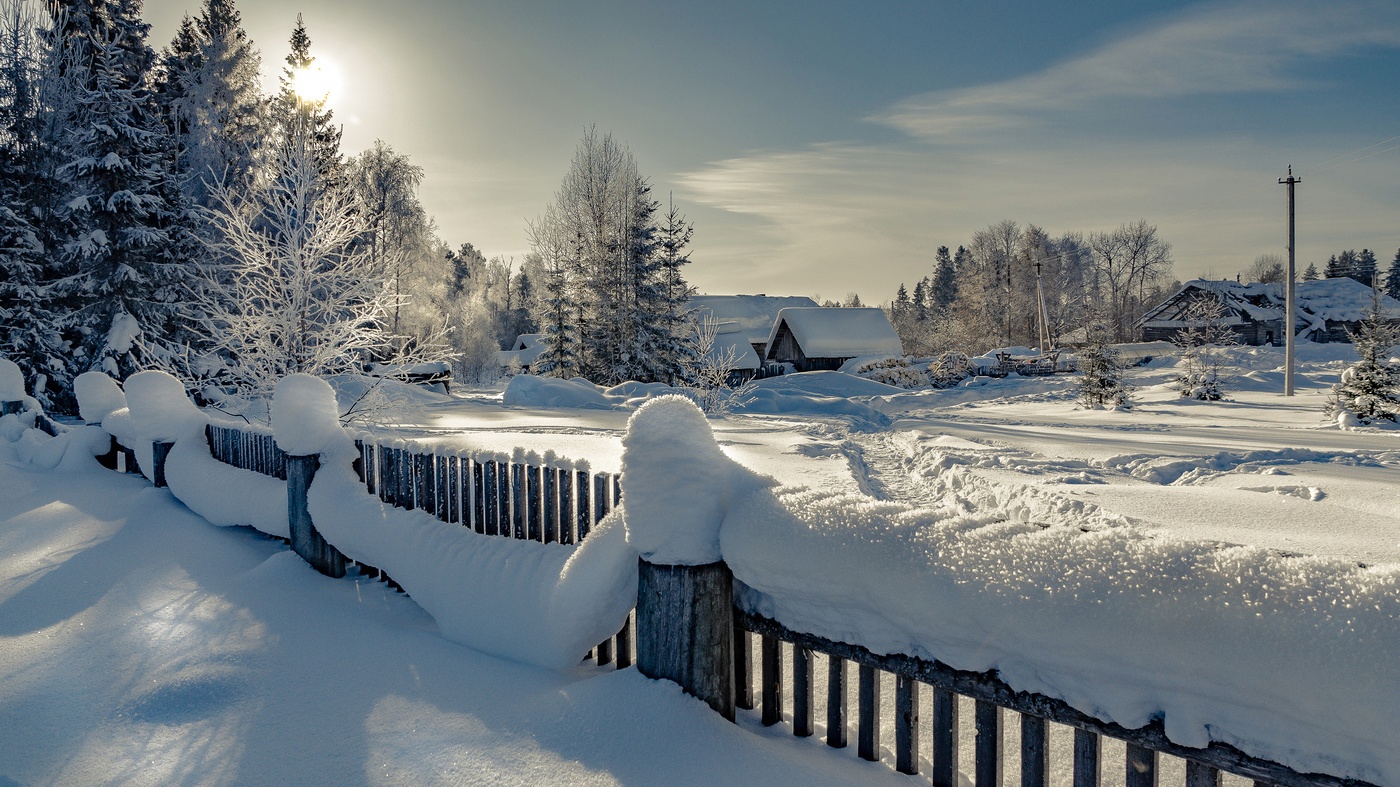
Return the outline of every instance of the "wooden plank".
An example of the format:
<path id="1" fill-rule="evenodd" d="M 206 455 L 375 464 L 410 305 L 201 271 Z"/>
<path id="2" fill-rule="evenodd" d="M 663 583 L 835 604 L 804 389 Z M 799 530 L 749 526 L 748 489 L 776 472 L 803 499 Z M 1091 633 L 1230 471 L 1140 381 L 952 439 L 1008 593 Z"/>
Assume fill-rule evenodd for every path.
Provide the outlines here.
<path id="1" fill-rule="evenodd" d="M 394 452 L 395 456 L 395 471 L 397 486 L 395 497 L 395 503 L 396 507 L 412 510 L 413 504 L 413 483 L 411 457 L 403 447 L 396 447 Z"/>
<path id="2" fill-rule="evenodd" d="M 511 521 L 511 485 L 510 466 L 504 462 L 497 462 L 496 475 L 496 511 L 498 534 L 512 536 Z"/>
<path id="3" fill-rule="evenodd" d="M 613 639 L 611 637 L 599 644 L 595 651 L 596 657 L 595 662 L 597 666 L 605 666 L 613 661 Z"/>
<path id="4" fill-rule="evenodd" d="M 392 455 L 388 445 L 377 445 L 376 470 L 378 481 L 377 494 L 383 502 L 388 503 L 392 497 L 391 489 L 392 479 L 390 468 Z"/>
<path id="5" fill-rule="evenodd" d="M 485 512 L 484 464 L 473 457 L 471 464 L 471 481 L 472 485 L 471 494 L 471 516 L 473 529 L 477 532 L 492 535 L 499 535 L 493 526 L 488 528 Z"/>
<path id="6" fill-rule="evenodd" d="M 838 656 L 828 656 L 827 720 L 827 729 L 826 743 L 830 748 L 844 748 L 848 745 L 847 734 L 847 693 L 846 660 Z"/>
<path id="7" fill-rule="evenodd" d="M 574 507 L 573 488 L 574 471 L 567 469 L 563 469 L 558 472 L 559 508 L 559 542 L 565 544 L 572 544 L 577 543 L 576 530 L 576 516 Z"/>
<path id="8" fill-rule="evenodd" d="M 974 719 L 976 733 L 975 742 L 974 784 L 978 787 L 1002 787 L 1003 780 L 1002 753 L 1003 734 L 1001 709 L 998 705 L 978 699 L 975 705 Z"/>
<path id="9" fill-rule="evenodd" d="M 591 476 L 587 471 L 579 470 L 576 474 L 576 481 L 577 499 L 576 503 L 577 517 L 576 538 L 579 543 L 586 538 L 591 527 L 591 515 L 590 492 Z"/>
<path id="10" fill-rule="evenodd" d="M 559 534 L 558 487 L 558 472 L 556 468 L 546 466 L 541 469 L 542 483 L 543 529 L 542 540 L 546 543 L 556 543 L 560 541 Z"/>
<path id="11" fill-rule="evenodd" d="M 1125 760 L 1125 787 L 1157 787 L 1158 781 L 1157 752 L 1147 748 L 1128 742 Z"/>
<path id="12" fill-rule="evenodd" d="M 459 455 L 453 454 L 447 458 L 446 479 L 446 491 L 445 503 L 448 513 L 447 522 L 455 524 L 462 522 L 461 513 L 462 509 L 461 500 L 462 487 L 460 469 L 462 459 Z"/>
<path id="13" fill-rule="evenodd" d="M 637 602 L 637 669 L 645 677 L 670 679 L 732 722 L 735 714 L 732 672 L 732 573 L 723 562 L 694 566 L 655 565 L 639 559 Z"/>
<path id="14" fill-rule="evenodd" d="M 811 737 L 814 733 L 814 661 L 811 650 L 794 645 L 792 652 L 793 735 L 800 737 Z"/>
<path id="15" fill-rule="evenodd" d="M 1073 787 L 1100 787 L 1101 779 L 1100 755 L 1101 751 L 1101 735 L 1084 729 L 1076 728 L 1074 734 Z"/>
<path id="16" fill-rule="evenodd" d="M 499 501 L 498 497 L 499 475 L 502 465 L 494 461 L 483 462 L 483 513 L 487 535 L 500 535 L 499 524 Z"/>
<path id="17" fill-rule="evenodd" d="M 436 487 L 436 506 L 435 511 L 439 519 L 444 522 L 452 522 L 450 508 L 450 456 L 445 453 L 440 453 L 435 448 L 434 455 L 434 463 L 437 470 Z"/>
<path id="18" fill-rule="evenodd" d="M 524 540 L 527 536 L 527 522 L 528 502 L 527 504 L 528 488 L 525 466 L 520 464 L 512 464 L 511 476 L 512 480 L 512 527 L 509 532 L 514 538 Z"/>
<path id="19" fill-rule="evenodd" d="M 1367 783 L 1318 773 L 1302 774 L 1277 763 L 1250 756 L 1227 744 L 1213 742 L 1205 749 L 1182 746 L 1167 738 L 1161 719 L 1155 719 L 1143 727 L 1130 729 L 1116 723 L 1102 721 L 1077 710 L 1061 700 L 1027 692 L 1017 692 L 993 674 L 956 670 L 938 661 L 929 661 L 902 654 L 874 654 L 862 647 L 792 630 L 766 617 L 737 609 L 736 614 L 745 630 L 759 634 L 777 637 L 829 655 L 836 655 L 858 664 L 867 664 L 895 674 L 902 674 L 962 696 L 994 703 L 1008 709 L 1039 716 L 1050 721 L 1143 746 L 1162 753 L 1210 765 L 1223 771 L 1280 787 L 1375 787 Z"/>
<path id="20" fill-rule="evenodd" d="M 958 696 L 945 688 L 933 687 L 933 727 L 931 760 L 932 784 L 936 787 L 959 787 L 958 712 Z"/>
<path id="21" fill-rule="evenodd" d="M 632 616 L 630 613 L 615 638 L 616 642 L 616 650 L 615 661 L 617 669 L 625 669 L 633 664 L 633 631 Z"/>
<path id="22" fill-rule="evenodd" d="M 917 774 L 919 770 L 919 710 L 918 683 L 912 679 L 904 676 L 895 676 L 895 723 L 896 771 L 906 774 Z"/>
<path id="23" fill-rule="evenodd" d="M 594 512 L 593 521 L 594 525 L 601 523 L 606 516 L 610 509 L 607 499 L 607 475 L 602 473 L 598 473 L 593 476 L 593 492 Z"/>
<path id="24" fill-rule="evenodd" d="M 319 456 L 312 455 L 291 457 L 288 464 L 289 474 L 287 489 L 289 528 L 293 550 L 321 573 L 331 577 L 343 577 L 345 573 L 345 557 L 322 537 L 315 527 L 310 515 L 307 496 L 310 486 L 319 466 Z"/>
<path id="25" fill-rule="evenodd" d="M 358 455 L 355 466 L 356 471 L 360 482 L 366 485 L 367 492 L 370 490 L 368 451 L 368 446 L 360 439 L 356 439 L 355 444 Z"/>
<path id="26" fill-rule="evenodd" d="M 760 641 L 760 672 L 761 718 L 763 726 L 772 726 L 782 721 L 781 696 L 781 641 L 772 637 L 762 637 Z"/>
<path id="27" fill-rule="evenodd" d="M 423 453 L 426 449 L 418 447 L 419 453 L 415 457 L 415 467 L 418 475 L 417 494 L 418 507 L 431 515 L 436 516 L 437 512 L 437 480 L 436 456 L 432 453 Z"/>
<path id="28" fill-rule="evenodd" d="M 166 460 L 170 451 L 174 446 L 174 442 L 152 441 L 152 482 L 155 487 L 166 487 L 165 468 Z"/>
<path id="29" fill-rule="evenodd" d="M 1021 713 L 1021 787 L 1047 787 L 1049 766 L 1048 737 L 1048 724 L 1043 718 Z"/>
<path id="30" fill-rule="evenodd" d="M 541 467 L 531 465 L 526 467 L 526 509 L 528 530 L 527 535 L 529 541 L 543 542 L 543 525 L 541 505 Z"/>
<path id="31" fill-rule="evenodd" d="M 732 624 L 733 630 L 732 644 L 734 655 L 734 675 L 736 707 L 750 710 L 755 707 L 752 680 L 752 637 L 736 618 Z M 587 489 L 586 485 L 579 489 Z"/>
<path id="32" fill-rule="evenodd" d="M 857 721 L 858 757 L 872 762 L 880 759 L 880 729 L 879 722 L 881 698 L 879 683 L 880 671 L 870 665 L 860 664 L 858 670 L 857 703 Z"/>
<path id="33" fill-rule="evenodd" d="M 1217 769 L 1208 765 L 1190 760 L 1186 760 L 1186 772 L 1185 787 L 1222 787 L 1222 773 Z"/>

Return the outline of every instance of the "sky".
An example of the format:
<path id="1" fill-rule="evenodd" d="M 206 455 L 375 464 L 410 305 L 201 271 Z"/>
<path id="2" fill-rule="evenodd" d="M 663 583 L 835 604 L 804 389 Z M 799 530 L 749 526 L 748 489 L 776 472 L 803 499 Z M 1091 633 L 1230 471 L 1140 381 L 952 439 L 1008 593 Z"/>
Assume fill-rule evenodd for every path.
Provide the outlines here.
<path id="1" fill-rule="evenodd" d="M 340 77 L 329 103 L 344 126 L 343 151 L 354 154 L 381 138 L 427 171 L 420 195 L 449 246 L 470 242 L 488 255 L 519 259 L 529 250 L 525 226 L 549 204 L 584 129 L 593 124 L 630 148 L 663 202 L 671 198 L 696 226 L 688 277 L 702 292 L 843 297 L 852 291 L 877 304 L 931 272 L 937 246 L 966 244 L 975 231 L 1007 218 L 1057 233 L 1103 231 L 1144 218 L 1173 246 L 1175 278 L 1232 278 L 1262 253 L 1286 254 L 1286 189 L 1277 183 L 1292 165 L 1297 185 L 1298 270 L 1345 249 L 1371 248 L 1385 266 L 1400 246 L 1400 3 L 1373 2 L 1099 0 L 1079 3 L 937 0 L 720 2 L 515 0 L 511 1 L 239 0 L 245 28 L 261 52 L 269 86 L 275 86 L 297 13 L 303 14 L 315 55 Z M 170 40 L 183 13 L 198 14 L 200 0 L 147 0 L 145 11 L 157 49 Z"/>

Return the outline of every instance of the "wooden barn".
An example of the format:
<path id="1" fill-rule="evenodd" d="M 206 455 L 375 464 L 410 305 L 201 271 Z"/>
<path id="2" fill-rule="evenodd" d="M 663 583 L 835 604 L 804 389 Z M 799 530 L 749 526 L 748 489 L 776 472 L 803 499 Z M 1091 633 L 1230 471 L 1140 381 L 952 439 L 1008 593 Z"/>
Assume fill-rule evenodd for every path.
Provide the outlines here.
<path id="1" fill-rule="evenodd" d="M 746 338 L 758 358 L 765 357 L 768 340 L 778 314 L 783 308 L 806 307 L 817 307 L 817 303 L 807 296 L 774 296 L 759 294 L 755 295 L 697 295 L 690 298 L 691 314 L 697 321 L 709 319 L 719 323 L 734 323 Z"/>
<path id="2" fill-rule="evenodd" d="M 1287 339 L 1284 330 L 1286 308 L 1283 284 L 1241 283 L 1230 281 L 1193 280 L 1185 283 L 1178 292 L 1148 312 L 1138 323 L 1144 341 L 1172 340 L 1190 325 L 1186 317 L 1191 304 L 1202 298 L 1216 299 L 1223 307 L 1223 320 L 1243 345 L 1283 345 Z M 1348 331 L 1355 330 L 1371 303 L 1372 293 L 1370 288 L 1350 278 L 1332 278 L 1299 283 L 1296 287 L 1296 335 L 1301 341 L 1328 342 L 1350 342 Z M 1395 322 L 1400 323 L 1400 303 L 1383 295 L 1382 308 Z"/>
<path id="3" fill-rule="evenodd" d="M 843 308 L 800 307 L 780 309 L 766 345 L 765 361 L 776 363 L 789 363 L 799 372 L 818 370 L 835 370 L 852 358 L 871 355 L 903 356 L 903 349 L 898 336 L 884 311 L 878 308 Z"/>

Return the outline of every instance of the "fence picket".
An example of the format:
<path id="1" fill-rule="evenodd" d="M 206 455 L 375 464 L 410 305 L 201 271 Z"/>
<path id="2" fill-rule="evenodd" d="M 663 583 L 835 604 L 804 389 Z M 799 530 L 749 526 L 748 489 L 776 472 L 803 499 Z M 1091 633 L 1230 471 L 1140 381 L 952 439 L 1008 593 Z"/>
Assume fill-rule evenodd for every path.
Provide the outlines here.
<path id="1" fill-rule="evenodd" d="M 814 661 L 811 650 L 793 644 L 792 649 L 793 735 L 800 737 L 808 737 L 814 734 Z"/>
<path id="2" fill-rule="evenodd" d="M 846 660 L 839 656 L 830 656 L 828 660 L 827 722 L 827 746 L 834 748 L 844 748 L 848 745 L 847 736 L 847 699 Z"/>
<path id="3" fill-rule="evenodd" d="M 1074 736 L 1074 750 L 1073 781 L 1074 787 L 1099 787 L 1101 780 L 1100 754 L 1101 750 L 1101 735 L 1091 731 L 1076 728 Z"/>
<path id="4" fill-rule="evenodd" d="M 975 742 L 974 782 L 977 787 L 1002 787 L 1002 745 L 1003 737 L 1001 708 L 997 705 L 983 700 L 976 700 L 974 718 L 976 731 Z"/>
<path id="5" fill-rule="evenodd" d="M 555 543 L 561 541 L 559 534 L 558 481 L 558 472 L 556 468 L 546 466 L 542 470 L 542 483 L 543 529 L 542 540 L 546 543 Z"/>
<path id="6" fill-rule="evenodd" d="M 910 677 L 895 675 L 895 729 L 896 771 L 906 774 L 917 774 L 919 766 L 919 708 L 918 683 Z"/>
<path id="7" fill-rule="evenodd" d="M 1125 787 L 1157 787 L 1158 779 L 1157 752 L 1129 742 L 1126 748 L 1125 767 Z"/>
<path id="8" fill-rule="evenodd" d="M 1189 759 L 1186 763 L 1186 772 L 1185 787 L 1222 787 L 1222 774 L 1218 769 Z"/>
<path id="9" fill-rule="evenodd" d="M 576 501 L 577 519 L 576 539 L 580 542 L 587 537 L 591 525 L 590 486 L 590 475 L 587 471 L 579 470 L 576 474 L 576 483 L 577 497 Z"/>
<path id="10" fill-rule="evenodd" d="M 858 756 L 864 760 L 875 761 L 879 759 L 879 745 L 880 732 L 879 721 L 881 697 L 879 683 L 879 671 L 869 665 L 861 664 L 858 669 L 857 706 L 857 718 Z"/>
<path id="11" fill-rule="evenodd" d="M 1021 787 L 1047 787 L 1049 766 L 1048 753 L 1048 733 L 1046 719 L 1028 714 L 1021 714 Z"/>
<path id="12" fill-rule="evenodd" d="M 563 544 L 573 544 L 578 542 L 575 531 L 576 518 L 574 512 L 573 491 L 573 484 L 574 472 L 568 469 L 561 469 L 558 473 L 559 515 L 559 541 Z"/>
<path id="13" fill-rule="evenodd" d="M 540 503 L 541 472 L 539 467 L 529 464 L 526 468 L 526 510 L 528 527 L 527 538 L 532 541 L 543 542 L 543 530 Z"/>
<path id="14" fill-rule="evenodd" d="M 959 778 L 958 721 L 958 696 L 951 691 L 940 687 L 933 687 L 933 729 L 931 759 L 932 783 L 934 787 L 957 787 Z"/>
<path id="15" fill-rule="evenodd" d="M 762 724 L 769 727 L 782 721 L 781 700 L 781 642 L 775 638 L 765 636 L 761 638 L 760 676 L 762 704 Z"/>
<path id="16" fill-rule="evenodd" d="M 755 708 L 752 680 L 752 637 L 736 617 L 733 623 L 733 640 L 736 707 L 743 709 L 751 709 Z M 586 490 L 587 486 L 581 486 L 580 490 Z"/>

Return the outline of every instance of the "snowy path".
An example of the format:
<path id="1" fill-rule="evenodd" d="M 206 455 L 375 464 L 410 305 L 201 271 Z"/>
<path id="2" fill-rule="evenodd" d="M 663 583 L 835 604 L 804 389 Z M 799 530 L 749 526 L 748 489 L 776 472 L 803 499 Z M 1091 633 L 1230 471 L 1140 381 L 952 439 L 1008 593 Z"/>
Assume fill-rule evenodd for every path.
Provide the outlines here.
<path id="1" fill-rule="evenodd" d="M 519 666 L 446 642 L 414 602 L 376 582 L 321 578 L 276 542 L 242 529 L 214 528 L 144 481 L 99 470 L 73 475 L 35 474 L 0 465 L 0 784 L 48 785 L 125 784 L 702 784 L 751 782 L 816 784 L 909 783 L 886 767 L 748 722 L 734 727 L 668 684 L 644 680 L 635 671 L 601 672 L 587 666 L 565 674 Z"/>

